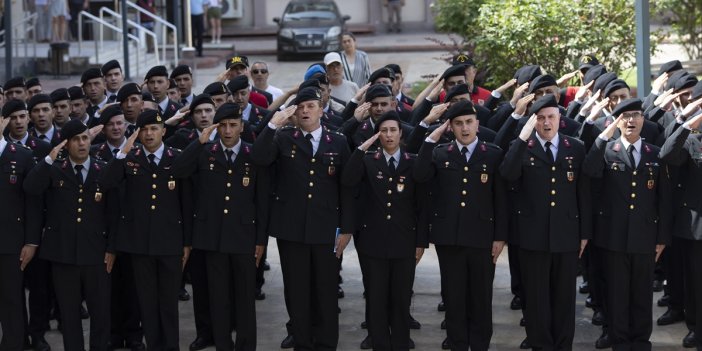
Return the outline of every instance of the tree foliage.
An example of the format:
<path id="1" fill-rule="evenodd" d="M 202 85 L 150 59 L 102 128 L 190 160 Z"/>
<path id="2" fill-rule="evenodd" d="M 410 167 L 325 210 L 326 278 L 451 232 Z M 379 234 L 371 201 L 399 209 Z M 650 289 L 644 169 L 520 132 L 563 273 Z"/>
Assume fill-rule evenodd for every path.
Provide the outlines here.
<path id="1" fill-rule="evenodd" d="M 485 0 L 476 2 L 467 0 L 437 0 L 434 5 L 437 30 L 459 34 L 465 41 L 465 49 L 475 57 L 481 70 L 487 71 L 485 84 L 494 87 L 500 85 L 512 77 L 516 69 L 525 64 L 539 64 L 556 78 L 577 68 L 578 59 L 585 54 L 592 53 L 612 71 L 616 72 L 629 67 L 635 62 L 635 33 L 634 6 L 632 0 L 565 1 L 553 0 Z M 651 41 L 653 50 L 659 38 L 655 34 Z"/>
<path id="2" fill-rule="evenodd" d="M 682 45 L 688 56 L 693 60 L 702 59 L 702 0 L 660 0 L 660 5 L 662 12 L 669 11 L 672 16 L 671 25 L 674 33 L 677 34 L 677 42 Z"/>

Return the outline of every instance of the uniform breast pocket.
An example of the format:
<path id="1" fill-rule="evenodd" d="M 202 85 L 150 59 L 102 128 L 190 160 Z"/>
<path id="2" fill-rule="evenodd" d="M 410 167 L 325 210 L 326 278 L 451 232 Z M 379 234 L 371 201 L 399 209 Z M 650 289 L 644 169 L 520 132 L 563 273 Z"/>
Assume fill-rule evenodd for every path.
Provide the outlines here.
<path id="1" fill-rule="evenodd" d="M 626 170 L 626 164 L 623 162 L 613 161 L 609 161 L 611 162 L 607 162 L 607 169 L 611 171 L 620 172 L 625 172 Z"/>

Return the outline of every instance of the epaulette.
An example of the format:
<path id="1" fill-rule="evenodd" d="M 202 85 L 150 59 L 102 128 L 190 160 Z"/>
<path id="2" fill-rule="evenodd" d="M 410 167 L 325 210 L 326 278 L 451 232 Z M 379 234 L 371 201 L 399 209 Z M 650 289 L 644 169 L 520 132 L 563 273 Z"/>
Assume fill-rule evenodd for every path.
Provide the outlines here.
<path id="1" fill-rule="evenodd" d="M 16 145 L 15 143 L 8 143 L 11 153 L 12 151 L 13 153 L 17 151 L 15 144 Z"/>
<path id="2" fill-rule="evenodd" d="M 26 145 L 22 144 L 20 145 L 22 146 L 26 149 L 30 151 L 32 151 L 32 148 Z M 34 147 L 36 147 L 35 145 Z"/>
<path id="3" fill-rule="evenodd" d="M 448 147 L 453 144 L 451 143 L 441 143 L 443 144 L 439 144 L 434 148 L 444 148 Z"/>
<path id="4" fill-rule="evenodd" d="M 286 125 L 277 129 L 280 131 L 287 131 L 299 129 L 297 127 L 290 125 Z"/>

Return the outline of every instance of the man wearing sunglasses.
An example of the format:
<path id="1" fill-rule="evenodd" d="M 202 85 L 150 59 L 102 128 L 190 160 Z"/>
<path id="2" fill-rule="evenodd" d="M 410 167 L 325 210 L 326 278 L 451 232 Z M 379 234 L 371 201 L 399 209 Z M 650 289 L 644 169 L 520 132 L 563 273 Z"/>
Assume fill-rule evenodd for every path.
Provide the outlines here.
<path id="1" fill-rule="evenodd" d="M 283 95 L 283 91 L 277 87 L 273 86 L 268 83 L 269 74 L 269 70 L 267 64 L 261 61 L 258 61 L 253 63 L 250 70 L 252 81 L 253 79 L 253 88 L 262 91 L 269 93 L 272 97 L 272 100 L 268 102 L 270 103 L 275 100 L 279 97 Z"/>

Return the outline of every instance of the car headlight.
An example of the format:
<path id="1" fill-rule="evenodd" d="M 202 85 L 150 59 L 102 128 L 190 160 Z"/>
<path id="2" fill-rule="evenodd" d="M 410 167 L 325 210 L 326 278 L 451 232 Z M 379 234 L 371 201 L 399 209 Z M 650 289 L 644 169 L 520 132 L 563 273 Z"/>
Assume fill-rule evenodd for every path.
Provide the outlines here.
<path id="1" fill-rule="evenodd" d="M 280 32 L 280 36 L 286 38 L 293 39 L 294 37 L 293 31 L 291 29 L 285 28 L 287 29 L 282 29 Z"/>
<path id="2" fill-rule="evenodd" d="M 334 26 L 329 29 L 326 35 L 328 39 L 329 38 L 333 38 L 338 36 L 341 32 L 341 27 L 338 26 Z"/>

